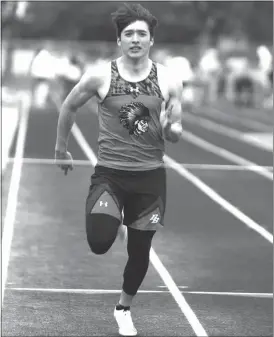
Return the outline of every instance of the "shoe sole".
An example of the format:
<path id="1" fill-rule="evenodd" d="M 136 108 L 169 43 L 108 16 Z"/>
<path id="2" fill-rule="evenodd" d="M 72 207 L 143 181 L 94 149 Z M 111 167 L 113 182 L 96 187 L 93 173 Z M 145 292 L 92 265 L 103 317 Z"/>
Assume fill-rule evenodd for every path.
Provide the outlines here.
<path id="1" fill-rule="evenodd" d="M 137 335 L 137 331 L 136 333 L 130 333 L 132 334 L 127 333 L 123 333 L 120 329 L 119 331 L 119 334 L 122 336 L 136 336 Z"/>

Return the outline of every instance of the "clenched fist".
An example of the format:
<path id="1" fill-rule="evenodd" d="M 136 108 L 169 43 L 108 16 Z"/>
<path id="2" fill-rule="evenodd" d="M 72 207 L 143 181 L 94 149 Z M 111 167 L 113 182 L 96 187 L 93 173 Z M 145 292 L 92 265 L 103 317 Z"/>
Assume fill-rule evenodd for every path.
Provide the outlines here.
<path id="1" fill-rule="evenodd" d="M 63 152 L 58 150 L 55 150 L 55 162 L 59 168 L 60 166 L 61 170 L 63 170 L 65 175 L 67 175 L 68 171 L 69 170 L 73 170 L 73 159 L 71 153 L 67 151 Z"/>

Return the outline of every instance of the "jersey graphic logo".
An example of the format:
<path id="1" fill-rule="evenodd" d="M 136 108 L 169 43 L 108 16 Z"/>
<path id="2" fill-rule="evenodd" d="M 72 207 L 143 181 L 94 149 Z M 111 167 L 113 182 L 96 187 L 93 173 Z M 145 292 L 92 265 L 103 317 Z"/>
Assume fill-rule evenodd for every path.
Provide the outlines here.
<path id="1" fill-rule="evenodd" d="M 151 218 L 150 219 L 151 222 L 154 223 L 158 223 L 160 219 L 161 218 L 157 215 L 159 214 L 153 214 Z"/>
<path id="2" fill-rule="evenodd" d="M 100 201 L 99 205 L 101 206 L 105 205 L 103 206 L 108 207 L 108 202 L 106 202 Z"/>
<path id="3" fill-rule="evenodd" d="M 127 94 L 131 94 L 135 100 L 139 95 L 140 93 L 139 87 L 137 86 L 134 87 L 131 85 L 130 84 L 128 88 L 126 88 L 126 92 Z"/>
<path id="4" fill-rule="evenodd" d="M 149 110 L 143 103 L 139 102 L 131 102 L 133 103 L 126 104 L 122 106 L 119 112 L 119 116 L 121 124 L 127 129 L 129 130 L 129 134 L 131 135 L 133 134 L 138 137 L 139 135 L 143 134 L 148 131 L 149 126 L 148 123 L 149 122 L 151 118 L 149 114 Z"/>

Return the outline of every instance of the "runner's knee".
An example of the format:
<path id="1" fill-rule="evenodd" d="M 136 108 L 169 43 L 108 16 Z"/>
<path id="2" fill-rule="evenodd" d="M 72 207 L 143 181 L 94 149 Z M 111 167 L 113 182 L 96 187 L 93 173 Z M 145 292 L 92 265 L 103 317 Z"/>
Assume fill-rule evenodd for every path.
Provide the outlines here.
<path id="1" fill-rule="evenodd" d="M 89 195 L 86 202 L 86 228 L 87 240 L 91 250 L 96 254 L 103 254 L 107 252 L 110 248 L 114 242 L 116 237 L 119 226 L 121 222 L 121 214 L 118 206 L 118 202 L 113 194 L 108 189 L 106 186 L 94 186 L 90 191 Z"/>
<path id="2" fill-rule="evenodd" d="M 110 248 L 114 242 L 117 234 L 118 228 L 120 224 L 120 221 L 112 216 L 107 214 L 86 214 L 86 228 L 87 240 L 90 248 L 93 253 L 98 254 L 103 254 L 107 252 Z"/>

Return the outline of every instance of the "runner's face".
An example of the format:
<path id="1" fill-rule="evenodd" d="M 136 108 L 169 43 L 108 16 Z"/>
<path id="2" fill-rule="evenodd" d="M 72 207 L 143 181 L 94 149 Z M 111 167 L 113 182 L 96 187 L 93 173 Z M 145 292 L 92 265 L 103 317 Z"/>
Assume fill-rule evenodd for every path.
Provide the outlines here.
<path id="1" fill-rule="evenodd" d="M 153 44 L 153 39 L 150 34 L 148 24 L 144 21 L 135 21 L 126 27 L 121 33 L 121 37 L 117 39 L 118 44 L 121 48 L 123 54 L 133 59 L 138 59 L 144 56 L 148 56 L 150 48 Z"/>

